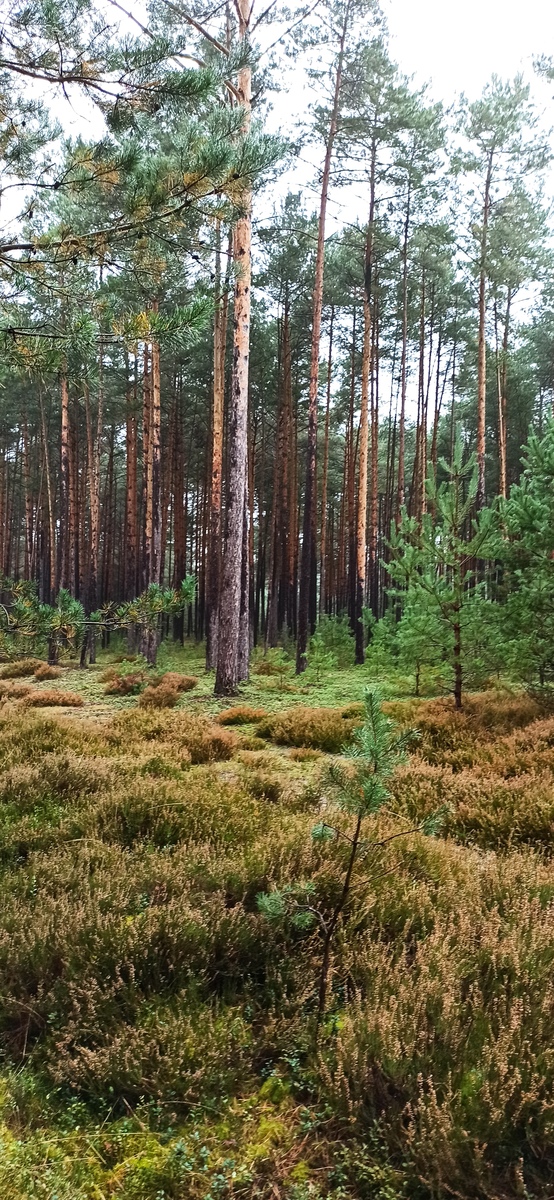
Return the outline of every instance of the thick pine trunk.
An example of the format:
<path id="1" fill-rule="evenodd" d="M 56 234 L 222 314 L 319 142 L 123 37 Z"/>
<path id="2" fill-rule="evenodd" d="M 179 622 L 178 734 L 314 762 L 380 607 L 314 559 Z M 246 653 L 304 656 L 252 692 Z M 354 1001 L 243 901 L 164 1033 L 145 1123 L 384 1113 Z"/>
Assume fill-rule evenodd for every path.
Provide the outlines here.
<path id="1" fill-rule="evenodd" d="M 234 296 L 233 370 L 229 422 L 229 458 L 226 537 L 220 593 L 215 695 L 233 695 L 237 693 L 239 678 L 239 644 L 241 597 L 243 577 L 242 563 L 247 455 L 248 394 L 251 292 L 251 193 L 246 191 L 242 198 L 243 213 L 236 222 L 233 238 L 233 258 L 237 271 Z M 244 129 L 249 127 L 251 103 L 251 68 L 245 65 L 238 74 L 238 95 L 245 112 Z M 250 9 L 245 0 L 238 0 L 242 38 L 246 37 Z"/>

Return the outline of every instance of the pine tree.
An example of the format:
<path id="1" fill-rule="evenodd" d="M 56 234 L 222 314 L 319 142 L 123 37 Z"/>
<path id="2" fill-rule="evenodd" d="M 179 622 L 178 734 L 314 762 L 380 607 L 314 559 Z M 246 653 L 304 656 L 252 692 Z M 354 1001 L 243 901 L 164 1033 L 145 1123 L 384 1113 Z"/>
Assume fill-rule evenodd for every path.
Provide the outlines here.
<path id="1" fill-rule="evenodd" d="M 453 691 L 456 709 L 461 709 L 468 663 L 464 638 L 473 620 L 474 605 L 483 601 L 483 591 L 475 587 L 476 561 L 494 554 L 498 545 L 498 527 L 497 512 L 493 507 L 482 510 L 477 519 L 472 519 L 478 488 L 477 459 L 473 455 L 464 464 L 464 446 L 460 434 L 456 440 L 452 462 L 439 461 L 447 479 L 437 487 L 434 480 L 428 481 L 428 494 L 437 522 L 427 513 L 419 520 L 404 513 L 398 532 L 391 539 L 392 559 L 387 568 L 392 579 L 406 588 L 410 606 L 431 610 L 442 627 L 444 638 L 444 652 L 448 655 L 453 681 Z"/>

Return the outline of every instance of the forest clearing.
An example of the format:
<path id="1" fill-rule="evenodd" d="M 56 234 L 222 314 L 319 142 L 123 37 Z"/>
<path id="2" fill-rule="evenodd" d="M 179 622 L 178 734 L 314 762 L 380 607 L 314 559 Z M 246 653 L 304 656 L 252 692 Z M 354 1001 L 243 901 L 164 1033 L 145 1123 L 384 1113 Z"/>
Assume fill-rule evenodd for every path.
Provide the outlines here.
<path id="1" fill-rule="evenodd" d="M 0 0 L 0 1200 L 552 1200 L 554 1172 L 554 146 L 554 16 L 537 0 L 512 22 L 504 0 L 466 0 L 463 10 L 422 0 L 293 0 L 292 4 L 201 0 Z"/>

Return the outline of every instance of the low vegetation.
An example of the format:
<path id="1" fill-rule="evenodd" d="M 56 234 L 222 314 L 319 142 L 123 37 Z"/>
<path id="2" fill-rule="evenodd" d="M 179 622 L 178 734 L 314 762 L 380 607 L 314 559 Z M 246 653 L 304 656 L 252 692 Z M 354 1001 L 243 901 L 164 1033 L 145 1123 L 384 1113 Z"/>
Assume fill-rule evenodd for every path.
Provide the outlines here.
<path id="1" fill-rule="evenodd" d="M 2 1073 L 0 1191 L 9 1200 L 57 1196 L 77 1200 L 166 1200 L 239 1197 L 292 1200 L 437 1200 L 524 1196 L 547 1200 L 552 1174 L 554 1079 L 552 994 L 554 867 L 550 858 L 554 815 L 554 719 L 540 697 L 499 689 L 468 697 L 461 715 L 450 700 L 388 700 L 384 730 L 417 727 L 421 734 L 375 804 L 369 775 L 360 837 L 352 856 L 352 829 L 358 812 L 352 770 L 367 778 L 355 746 L 368 746 L 361 702 L 312 709 L 298 702 L 270 711 L 254 702 L 211 712 L 179 686 L 180 671 L 154 676 L 140 695 L 102 699 L 101 669 L 84 674 L 100 712 L 46 715 L 29 707 L 51 693 L 41 685 L 5 681 L 4 688 L 25 688 L 24 698 L 6 698 L 0 712 L 0 941 Z M 328 950 L 324 1005 L 320 1006 L 325 932 L 337 912 Z M 144 707 L 146 696 L 174 694 L 174 709 Z M 341 905 L 350 859 L 353 865 L 348 891 Z M 335 808 L 335 785 L 346 798 Z"/>

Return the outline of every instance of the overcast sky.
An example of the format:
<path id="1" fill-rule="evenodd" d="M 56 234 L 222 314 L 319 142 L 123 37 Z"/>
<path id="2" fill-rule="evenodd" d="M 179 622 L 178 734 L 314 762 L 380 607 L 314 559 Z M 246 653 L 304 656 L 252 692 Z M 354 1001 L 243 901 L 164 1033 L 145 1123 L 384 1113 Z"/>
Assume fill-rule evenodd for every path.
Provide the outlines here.
<path id="1" fill-rule="evenodd" d="M 554 55 L 554 3 L 549 0 L 425 0 L 381 0 L 391 35 L 391 55 L 406 73 L 415 75 L 418 83 L 432 81 L 434 97 L 450 103 L 461 90 L 471 99 L 476 98 L 493 72 L 505 78 L 522 70 L 529 79 L 533 74 L 533 58 L 542 54 Z"/>

